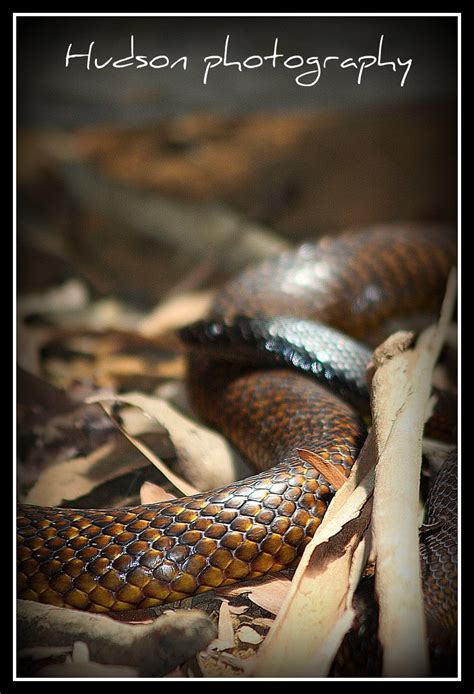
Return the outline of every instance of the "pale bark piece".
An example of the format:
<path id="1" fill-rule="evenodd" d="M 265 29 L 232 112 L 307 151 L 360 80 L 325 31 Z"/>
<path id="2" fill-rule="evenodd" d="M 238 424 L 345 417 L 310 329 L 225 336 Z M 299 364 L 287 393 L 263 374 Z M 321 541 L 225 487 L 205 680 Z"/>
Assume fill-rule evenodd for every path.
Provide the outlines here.
<path id="1" fill-rule="evenodd" d="M 231 615 L 228 602 L 223 600 L 219 611 L 218 626 L 218 637 L 208 646 L 208 650 L 218 650 L 220 651 L 232 648 L 234 647 L 234 632 Z"/>
<path id="2" fill-rule="evenodd" d="M 327 676 L 333 660 L 345 634 L 351 626 L 353 619 L 352 598 L 371 549 L 370 536 L 367 529 L 370 517 L 371 499 L 374 484 L 376 456 L 373 433 L 370 432 L 348 480 L 337 492 L 326 513 L 323 521 L 305 551 L 282 603 L 275 612 L 278 616 L 256 658 L 254 676 L 287 676 L 291 677 L 312 676 Z"/>
<path id="3" fill-rule="evenodd" d="M 115 665 L 136 668 L 142 676 L 158 676 L 170 671 L 202 650 L 216 637 L 216 626 L 206 614 L 198 610 L 167 611 L 152 623 L 131 625 L 120 623 L 105 616 L 49 606 L 27 601 L 17 600 L 17 639 L 19 649 L 30 648 L 37 645 L 58 646 L 72 645 L 79 640 L 87 643 L 92 661 L 106 665 Z"/>
<path id="4" fill-rule="evenodd" d="M 336 652 L 345 634 L 352 624 L 353 614 L 351 605 L 353 594 L 363 568 L 361 553 L 356 551 L 370 521 L 371 499 L 366 499 L 358 509 L 358 503 L 346 504 L 343 510 L 346 515 L 350 505 L 349 515 L 354 515 L 350 520 L 344 519 L 342 526 L 334 533 L 334 518 L 330 528 L 317 539 L 318 530 L 305 551 L 293 579 L 289 593 L 258 655 L 253 675 L 257 677 L 322 677 L 327 675 Z M 353 493 L 352 497 L 361 498 L 360 494 Z M 357 566 L 357 572 L 353 567 L 354 561 Z"/>
<path id="5" fill-rule="evenodd" d="M 76 641 L 73 646 L 71 657 L 72 661 L 77 664 L 90 662 L 89 651 L 88 647 L 86 643 L 82 641 Z"/>
<path id="6" fill-rule="evenodd" d="M 403 335 L 394 337 L 374 353 L 374 363 L 377 368 L 372 381 L 372 404 L 373 430 L 378 451 L 374 498 L 373 527 L 373 542 L 377 557 L 376 588 L 379 604 L 379 638 L 384 650 L 383 675 L 391 677 L 419 677 L 429 675 L 429 662 L 419 556 L 419 488 L 421 465 L 423 427 L 428 413 L 433 370 L 446 334 L 454 305 L 456 286 L 455 273 L 451 273 L 438 325 L 427 328 L 420 336 L 415 347 L 410 349 Z"/>

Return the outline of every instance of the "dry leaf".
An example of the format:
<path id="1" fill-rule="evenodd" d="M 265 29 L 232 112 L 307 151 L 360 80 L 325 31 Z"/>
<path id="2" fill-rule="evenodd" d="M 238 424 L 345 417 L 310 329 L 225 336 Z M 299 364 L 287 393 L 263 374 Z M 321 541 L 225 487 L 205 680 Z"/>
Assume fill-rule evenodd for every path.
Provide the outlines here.
<path id="1" fill-rule="evenodd" d="M 219 589 L 218 594 L 230 597 L 244 593 L 248 594 L 248 598 L 258 606 L 276 615 L 279 611 L 282 604 L 291 586 L 291 580 L 282 575 L 276 576 L 267 576 L 249 581 L 238 585 Z"/>
<path id="2" fill-rule="evenodd" d="M 218 650 L 220 651 L 232 648 L 234 647 L 234 633 L 231 616 L 228 603 L 224 600 L 221 604 L 219 612 L 218 627 L 218 637 L 209 645 L 208 650 Z"/>
<path id="3" fill-rule="evenodd" d="M 87 304 L 89 299 L 87 291 L 83 283 L 76 279 L 70 279 L 64 283 L 61 287 L 56 287 L 40 294 L 32 294 L 23 296 L 18 299 L 17 306 L 17 312 L 20 319 L 28 315 L 35 314 L 44 314 L 53 313 L 61 311 L 74 311 L 83 307 Z"/>
<path id="4" fill-rule="evenodd" d="M 65 461 L 51 466 L 44 470 L 36 483 L 26 495 L 23 503 L 45 506 L 59 506 L 66 501 L 72 501 L 89 493 L 100 484 L 121 476 L 129 472 L 143 468 L 144 461 L 124 450 L 122 452 L 115 441 L 99 448 L 88 456 Z"/>
<path id="5" fill-rule="evenodd" d="M 154 311 L 139 322 L 137 328 L 139 333 L 147 337 L 155 336 L 178 328 L 204 317 L 210 309 L 213 297 L 213 292 L 209 291 L 196 291 L 181 294 L 170 298 L 158 306 Z"/>
<path id="6" fill-rule="evenodd" d="M 200 491 L 188 483 L 188 482 L 177 475 L 146 445 L 134 436 L 130 435 L 120 423 L 113 419 L 119 429 L 131 444 L 169 480 L 173 486 L 185 496 L 192 496 Z M 100 402 L 105 411 L 111 413 L 109 407 L 104 402 Z"/>
<path id="7" fill-rule="evenodd" d="M 167 492 L 160 486 L 148 481 L 145 481 L 140 490 L 140 500 L 143 505 L 149 504 L 158 503 L 176 498 Z"/>
<path id="8" fill-rule="evenodd" d="M 246 643 L 254 644 L 258 644 L 262 642 L 264 637 L 260 635 L 260 634 L 250 627 L 245 625 L 240 628 L 237 632 L 237 636 L 241 642 Z"/>
<path id="9" fill-rule="evenodd" d="M 238 606 L 229 605 L 229 609 L 232 614 L 238 615 L 243 614 L 248 611 L 249 607 L 248 605 L 244 605 Z"/>
<path id="10" fill-rule="evenodd" d="M 336 490 L 340 489 L 347 480 L 347 479 L 333 463 L 325 461 L 317 452 L 301 448 L 296 450 L 297 453 L 302 460 L 311 464 L 319 472 L 323 475 L 326 479 Z"/>
<path id="11" fill-rule="evenodd" d="M 111 403 L 118 402 L 137 407 L 167 430 L 175 448 L 178 460 L 175 474 L 187 480 L 192 487 L 202 491 L 229 484 L 237 479 L 242 479 L 252 474 L 251 470 L 240 458 L 222 436 L 182 415 L 166 401 L 137 393 L 130 393 L 117 396 L 108 397 L 107 402 Z M 90 397 L 86 401 L 91 402 L 101 401 L 101 398 Z"/>

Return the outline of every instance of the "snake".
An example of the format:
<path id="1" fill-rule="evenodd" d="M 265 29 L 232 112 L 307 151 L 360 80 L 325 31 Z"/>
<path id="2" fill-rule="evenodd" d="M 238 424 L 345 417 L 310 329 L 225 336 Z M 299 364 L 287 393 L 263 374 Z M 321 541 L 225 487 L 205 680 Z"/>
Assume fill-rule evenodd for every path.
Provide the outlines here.
<path id="1" fill-rule="evenodd" d="M 312 450 L 348 477 L 365 439 L 370 400 L 365 371 L 372 351 L 361 339 L 374 335 L 381 325 L 398 317 L 439 310 L 449 272 L 456 263 L 456 240 L 449 227 L 438 224 L 399 224 L 369 226 L 318 239 L 247 269 L 219 289 L 208 317 L 181 330 L 180 336 L 188 354 L 187 385 L 191 404 L 198 417 L 220 431 L 254 467 L 257 474 L 216 489 L 157 503 L 110 509 L 76 509 L 19 505 L 17 521 L 17 592 L 18 598 L 98 613 L 151 608 L 241 581 L 257 578 L 295 566 L 321 522 L 336 491 L 329 481 L 297 452 L 302 448 Z M 428 622 L 450 635 L 456 627 L 456 476 L 451 458 L 448 479 L 436 484 L 428 501 L 428 532 L 420 535 L 420 555 Z"/>

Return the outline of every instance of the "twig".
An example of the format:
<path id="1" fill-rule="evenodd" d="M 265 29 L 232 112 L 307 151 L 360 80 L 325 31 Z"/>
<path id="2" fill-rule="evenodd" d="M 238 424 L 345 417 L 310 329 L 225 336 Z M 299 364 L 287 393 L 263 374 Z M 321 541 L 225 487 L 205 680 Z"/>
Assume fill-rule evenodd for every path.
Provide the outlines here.
<path id="1" fill-rule="evenodd" d="M 137 667 L 141 675 L 156 676 L 166 673 L 207 646 L 216 637 L 216 627 L 206 614 L 198 610 L 169 611 L 159 617 L 151 624 L 123 624 L 105 616 L 86 613 L 22 600 L 17 600 L 17 628 L 18 648 L 23 649 L 38 645 L 61 646 L 73 645 L 77 641 L 84 641 L 89 647 L 91 660 L 99 663 Z"/>

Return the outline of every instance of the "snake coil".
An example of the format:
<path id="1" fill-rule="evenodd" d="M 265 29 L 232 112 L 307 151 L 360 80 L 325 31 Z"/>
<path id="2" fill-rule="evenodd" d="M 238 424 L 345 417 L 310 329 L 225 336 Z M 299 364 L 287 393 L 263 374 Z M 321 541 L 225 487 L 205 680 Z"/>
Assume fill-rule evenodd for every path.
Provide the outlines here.
<path id="1" fill-rule="evenodd" d="M 243 580 L 278 571 L 296 562 L 324 516 L 335 490 L 312 466 L 298 459 L 296 448 L 310 448 L 341 469 L 347 477 L 367 434 L 362 415 L 368 411 L 368 395 L 364 374 L 371 350 L 340 332 L 359 337 L 373 334 L 382 322 L 397 316 L 439 308 L 449 270 L 456 262 L 456 244 L 449 230 L 439 226 L 387 225 L 327 238 L 266 262 L 243 273 L 219 291 L 210 321 L 184 329 L 182 337 L 189 347 L 188 385 L 193 407 L 203 419 L 220 430 L 258 470 L 258 474 L 220 489 L 156 504 L 105 510 L 67 509 L 20 506 L 18 516 L 18 597 L 60 606 L 102 612 L 151 607 Z M 451 521 L 440 534 L 422 536 L 422 558 L 426 602 L 432 624 L 441 624 L 450 635 L 455 627 L 456 589 L 455 477 L 451 472 L 448 483 L 439 484 L 429 512 L 437 520 L 440 508 L 449 508 Z"/>

